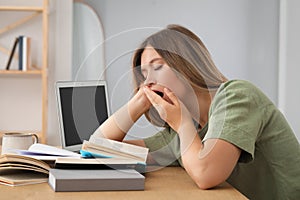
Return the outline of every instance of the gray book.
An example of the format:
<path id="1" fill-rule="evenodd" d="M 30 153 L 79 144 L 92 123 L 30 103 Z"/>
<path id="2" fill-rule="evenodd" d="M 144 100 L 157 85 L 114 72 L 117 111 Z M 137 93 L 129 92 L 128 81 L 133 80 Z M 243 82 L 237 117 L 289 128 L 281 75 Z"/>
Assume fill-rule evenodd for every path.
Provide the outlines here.
<path id="1" fill-rule="evenodd" d="M 92 170 L 60 169 L 56 169 L 52 168 L 54 169 L 50 169 L 48 182 L 52 189 L 57 192 L 78 191 L 105 191 L 128 190 L 144 190 L 145 177 L 136 171 L 131 169 L 121 170 Z"/>

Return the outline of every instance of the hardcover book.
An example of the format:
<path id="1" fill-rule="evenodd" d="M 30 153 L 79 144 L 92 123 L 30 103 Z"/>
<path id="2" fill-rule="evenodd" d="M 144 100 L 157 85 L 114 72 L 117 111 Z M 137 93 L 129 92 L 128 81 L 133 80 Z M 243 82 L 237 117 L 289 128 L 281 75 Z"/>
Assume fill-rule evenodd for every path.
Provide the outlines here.
<path id="1" fill-rule="evenodd" d="M 31 64 L 31 41 L 29 37 L 25 36 L 19 36 L 19 70 L 25 71 L 29 69 Z"/>
<path id="2" fill-rule="evenodd" d="M 82 191 L 105 191 L 128 190 L 144 190 L 145 177 L 136 171 L 134 170 L 86 170 L 54 169 L 50 169 L 49 178 L 49 184 L 53 190 L 57 192 Z"/>

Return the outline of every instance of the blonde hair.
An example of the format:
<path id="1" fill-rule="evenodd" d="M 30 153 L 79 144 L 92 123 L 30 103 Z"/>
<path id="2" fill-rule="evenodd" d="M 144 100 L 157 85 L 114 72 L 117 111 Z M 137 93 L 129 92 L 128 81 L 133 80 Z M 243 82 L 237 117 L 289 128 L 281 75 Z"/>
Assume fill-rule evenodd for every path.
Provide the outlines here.
<path id="1" fill-rule="evenodd" d="M 186 28 L 179 25 L 168 25 L 166 28 L 148 37 L 134 53 L 132 67 L 133 67 L 134 75 L 135 92 L 137 92 L 140 86 L 144 81 L 145 79 L 142 74 L 140 67 L 142 54 L 145 48 L 150 46 L 154 48 L 159 55 L 163 58 L 167 65 L 183 76 L 194 89 L 205 91 L 217 90 L 222 83 L 227 81 L 226 77 L 218 70 L 214 63 L 208 50 L 198 36 Z M 154 121 L 158 120 L 162 120 L 156 116 L 152 116 L 150 121 L 150 112 L 145 113 L 148 120 L 156 125 L 159 125 Z M 157 115 L 157 112 L 152 114 Z"/>

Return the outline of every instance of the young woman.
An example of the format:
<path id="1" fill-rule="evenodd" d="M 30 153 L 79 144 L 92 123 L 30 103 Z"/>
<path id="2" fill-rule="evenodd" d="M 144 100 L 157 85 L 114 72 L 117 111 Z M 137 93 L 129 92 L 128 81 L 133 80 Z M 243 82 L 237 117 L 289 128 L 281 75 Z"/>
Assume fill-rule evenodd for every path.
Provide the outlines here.
<path id="1" fill-rule="evenodd" d="M 126 142 L 148 147 L 150 152 L 148 161 L 161 165 L 181 165 L 201 189 L 211 188 L 223 182 L 227 181 L 250 199 L 300 199 L 300 152 L 299 143 L 284 117 L 269 99 L 257 88 L 248 82 L 240 80 L 227 80 L 215 66 L 207 49 L 198 37 L 186 28 L 176 25 L 170 25 L 165 29 L 160 31 L 147 38 L 136 51 L 133 58 L 134 79 L 137 87 L 135 94 L 129 102 L 115 113 L 96 130 L 90 140 L 96 137 L 102 137 L 122 141 L 130 127 L 144 114 L 151 123 L 166 128 L 149 138 Z"/>

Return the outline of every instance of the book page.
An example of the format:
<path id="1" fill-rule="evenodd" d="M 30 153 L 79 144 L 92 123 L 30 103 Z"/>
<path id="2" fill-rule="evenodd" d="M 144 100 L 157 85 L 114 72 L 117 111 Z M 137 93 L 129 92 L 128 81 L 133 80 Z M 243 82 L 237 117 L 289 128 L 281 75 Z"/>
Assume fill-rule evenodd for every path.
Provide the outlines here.
<path id="1" fill-rule="evenodd" d="M 11 170 L 22 170 L 31 171 L 38 172 L 46 174 L 50 173 L 49 172 L 49 171 L 42 168 L 31 166 L 15 164 L 11 165 L 9 164 L 5 166 L 3 165 L 0 166 L 0 173 L 1 175 L 2 171 Z"/>
<path id="2" fill-rule="evenodd" d="M 99 138 L 94 138 L 93 142 L 88 142 L 91 144 L 95 144 L 93 145 L 104 147 L 107 149 L 112 149 L 115 151 L 122 153 L 130 154 L 137 157 L 141 158 L 141 159 L 146 161 L 146 160 L 148 153 L 148 148 L 142 147 L 135 145 L 125 143 L 107 139 L 105 138 L 97 137 Z M 84 143 L 87 143 L 87 141 L 84 141 Z"/>
<path id="3" fill-rule="evenodd" d="M 74 157 L 81 157 L 80 154 L 74 153 L 74 152 L 48 145 L 37 143 L 32 145 L 31 145 L 28 150 L 20 150 L 17 152 L 21 155 L 36 156 L 57 156 Z"/>
<path id="4" fill-rule="evenodd" d="M 97 138 L 96 140 L 95 138 L 95 143 L 86 141 L 83 142 L 82 150 L 84 150 L 88 152 L 93 153 L 110 157 L 121 157 L 130 158 L 135 160 L 139 160 L 141 162 L 146 162 L 147 157 L 148 153 L 148 148 L 138 146 L 116 141 L 103 138 Z"/>
<path id="5" fill-rule="evenodd" d="M 19 155 L 8 154 L 4 155 L 1 155 L 0 158 L 0 165 L 10 164 L 13 165 L 17 163 L 20 164 L 30 166 L 35 166 L 41 168 L 42 168 L 48 171 L 50 168 L 50 166 L 46 163 L 40 160 L 35 159 L 30 157 Z"/>

